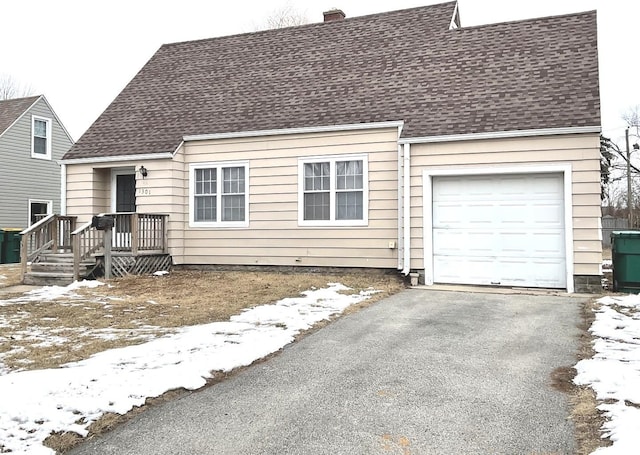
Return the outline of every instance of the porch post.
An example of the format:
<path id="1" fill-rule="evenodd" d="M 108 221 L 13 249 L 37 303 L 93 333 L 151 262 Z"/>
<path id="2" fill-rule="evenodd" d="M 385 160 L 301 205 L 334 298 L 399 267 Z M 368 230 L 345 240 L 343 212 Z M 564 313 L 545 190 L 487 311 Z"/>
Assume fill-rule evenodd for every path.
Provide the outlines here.
<path id="1" fill-rule="evenodd" d="M 59 245 L 59 238 L 58 234 L 59 230 L 59 222 L 62 222 L 61 221 L 56 214 L 51 225 L 52 247 L 52 252 L 55 253 L 58 251 Z"/>
<path id="2" fill-rule="evenodd" d="M 139 243 L 140 228 L 139 230 L 139 214 L 136 212 L 131 215 L 131 245 L 132 253 L 135 257 L 138 253 Z"/>
<path id="3" fill-rule="evenodd" d="M 72 239 L 73 265 L 73 280 L 78 282 L 79 278 L 80 256 L 81 255 L 80 250 L 80 234 L 71 235 Z"/>
<path id="4" fill-rule="evenodd" d="M 21 283 L 23 282 L 27 271 L 27 267 L 28 251 L 27 252 L 28 244 L 28 239 L 30 234 L 22 234 L 21 239 L 21 247 L 20 251 L 21 261 Z"/>
<path id="5" fill-rule="evenodd" d="M 105 279 L 111 279 L 112 263 L 111 251 L 112 241 L 112 228 L 109 227 L 104 230 L 104 239 L 105 261 Z"/>

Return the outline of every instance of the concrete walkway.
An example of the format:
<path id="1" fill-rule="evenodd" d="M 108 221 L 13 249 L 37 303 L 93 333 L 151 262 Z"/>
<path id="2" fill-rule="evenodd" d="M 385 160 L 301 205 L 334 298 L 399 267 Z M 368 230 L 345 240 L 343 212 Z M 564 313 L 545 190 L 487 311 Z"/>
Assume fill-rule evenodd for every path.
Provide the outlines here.
<path id="1" fill-rule="evenodd" d="M 148 410 L 139 417 L 101 437 L 89 441 L 71 453 L 78 454 L 424 454 L 574 454 L 573 428 L 568 419 L 568 398 L 550 387 L 550 373 L 557 367 L 573 365 L 577 346 L 579 303 L 587 297 L 508 295 L 411 289 L 341 319 L 294 344 L 275 357 L 247 369 L 218 384 Z"/>

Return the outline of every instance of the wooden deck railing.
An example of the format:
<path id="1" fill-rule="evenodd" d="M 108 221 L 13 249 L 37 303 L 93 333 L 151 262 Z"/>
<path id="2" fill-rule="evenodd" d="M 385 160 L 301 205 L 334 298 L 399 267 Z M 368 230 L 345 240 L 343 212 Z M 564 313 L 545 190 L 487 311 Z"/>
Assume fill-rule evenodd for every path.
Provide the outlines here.
<path id="1" fill-rule="evenodd" d="M 41 253 L 73 253 L 73 272 L 75 280 L 79 279 L 80 264 L 87 259 L 104 249 L 104 232 L 91 227 L 91 221 L 76 229 L 76 216 L 52 215 L 45 217 L 27 229 L 21 232 L 21 274 L 23 280 L 27 270 L 27 266 L 30 261 L 36 260 Z M 99 216 L 114 216 L 114 226 L 112 232 L 112 251 L 119 253 L 129 253 L 134 256 L 152 254 L 164 254 L 168 253 L 167 228 L 168 215 L 164 214 L 134 213 L 112 213 Z"/>
<path id="2" fill-rule="evenodd" d="M 74 280 L 79 280 L 80 276 L 80 266 L 81 262 L 89 258 L 93 254 L 101 250 L 104 246 L 104 237 L 103 232 L 99 231 L 91 227 L 91 222 L 87 222 L 76 230 L 72 232 L 73 272 Z"/>
<path id="3" fill-rule="evenodd" d="M 112 230 L 112 238 L 111 251 L 118 253 L 130 253 L 134 256 L 141 254 L 164 254 L 168 253 L 167 232 L 167 224 L 168 214 L 154 214 L 130 212 L 128 213 L 103 213 L 98 216 L 110 216 L 114 218 L 114 224 Z M 80 263 L 95 253 L 104 248 L 104 232 L 93 229 L 90 222 L 81 227 L 73 233 L 74 271 L 74 279 L 78 279 Z"/>
<path id="4" fill-rule="evenodd" d="M 168 215 L 164 214 L 154 214 L 129 212 L 131 213 L 113 213 L 105 215 L 114 217 L 114 225 L 112 235 L 112 251 L 125 252 L 130 252 L 134 255 L 142 253 L 167 253 L 168 249 L 167 240 L 167 224 Z"/>
<path id="5" fill-rule="evenodd" d="M 23 279 L 26 273 L 28 262 L 32 261 L 41 253 L 46 251 L 55 252 L 68 252 L 72 250 L 71 233 L 75 230 L 76 216 L 64 216 L 52 214 L 46 216 L 30 227 L 21 232 L 21 275 Z"/>

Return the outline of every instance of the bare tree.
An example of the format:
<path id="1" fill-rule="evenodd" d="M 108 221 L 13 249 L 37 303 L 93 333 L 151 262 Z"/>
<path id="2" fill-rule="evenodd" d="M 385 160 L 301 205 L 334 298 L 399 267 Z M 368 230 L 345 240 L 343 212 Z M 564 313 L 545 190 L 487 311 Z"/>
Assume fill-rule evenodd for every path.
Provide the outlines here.
<path id="1" fill-rule="evenodd" d="M 623 148 L 619 146 L 609 139 L 601 135 L 601 183 L 603 187 L 603 205 L 607 210 L 615 212 L 616 216 L 628 216 L 636 227 L 638 223 L 638 215 L 631 217 L 630 212 L 640 213 L 640 166 L 638 154 L 640 135 L 640 105 L 628 109 L 621 117 L 627 125 L 630 139 Z M 610 172 L 605 176 L 607 166 Z M 631 204 L 627 203 L 631 197 Z M 629 154 L 626 152 L 629 147 Z"/>
<path id="2" fill-rule="evenodd" d="M 294 8 L 289 2 L 283 6 L 275 10 L 265 19 L 263 23 L 256 26 L 255 29 L 260 30 L 276 29 L 307 24 L 309 21 L 304 13 L 302 13 Z"/>
<path id="3" fill-rule="evenodd" d="M 19 98 L 29 96 L 33 94 L 34 92 L 33 88 L 29 85 L 21 84 L 8 74 L 0 74 L 0 100 Z"/>
<path id="4" fill-rule="evenodd" d="M 622 114 L 622 118 L 627 124 L 630 129 L 635 129 L 636 136 L 640 136 L 640 105 L 636 105 L 636 106 L 629 108 L 626 112 Z"/>

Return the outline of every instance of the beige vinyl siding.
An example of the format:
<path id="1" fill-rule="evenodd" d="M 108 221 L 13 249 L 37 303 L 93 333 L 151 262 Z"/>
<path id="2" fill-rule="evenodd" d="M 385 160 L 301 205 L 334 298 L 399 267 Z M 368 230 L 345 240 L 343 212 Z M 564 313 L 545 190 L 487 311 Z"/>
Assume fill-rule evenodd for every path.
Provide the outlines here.
<path id="1" fill-rule="evenodd" d="M 91 164 L 74 164 L 72 165 L 67 165 L 67 190 L 66 194 L 67 202 L 67 214 L 71 216 L 78 216 L 78 223 L 81 224 L 90 220 L 93 215 L 110 211 L 110 169 L 106 168 L 96 168 Z"/>
<path id="2" fill-rule="evenodd" d="M 0 228 L 9 227 L 24 228 L 28 226 L 29 199 L 47 201 L 52 201 L 52 213 L 60 213 L 61 174 L 60 165 L 55 161 L 60 159 L 73 143 L 45 100 L 40 98 L 10 127 L 0 137 L 0 188 L 2 192 L 0 199 Z M 46 118 L 51 120 L 51 160 L 31 158 L 32 116 Z"/>
<path id="3" fill-rule="evenodd" d="M 175 248 L 174 261 L 178 264 L 266 265 L 296 266 L 370 267 L 396 269 L 397 263 L 397 249 L 389 249 L 389 241 L 397 242 L 397 128 L 372 130 L 288 135 L 189 142 L 184 145 L 185 179 L 183 188 L 188 189 L 189 165 L 197 163 L 245 161 L 249 163 L 248 187 L 249 205 L 249 226 L 245 228 L 189 227 L 188 193 L 184 200 L 183 229 L 174 231 L 176 236 L 183 232 L 184 238 L 171 237 L 183 246 L 181 255 Z M 369 226 L 345 227 L 298 227 L 298 158 L 344 155 L 365 153 L 368 157 L 369 176 Z"/>
<path id="4" fill-rule="evenodd" d="M 177 226 L 181 228 L 182 216 L 184 209 L 183 191 L 184 173 L 182 169 L 182 162 L 164 159 L 162 160 L 128 161 L 101 163 L 73 164 L 67 165 L 67 214 L 77 216 L 80 224 L 89 221 L 93 215 L 100 213 L 108 213 L 112 211 L 112 170 L 135 167 L 136 183 L 136 207 L 138 212 L 145 213 L 160 213 L 169 215 L 169 233 Z M 142 164 L 148 169 L 148 175 L 144 180 L 138 170 Z"/>
<path id="5" fill-rule="evenodd" d="M 599 134 L 580 134 L 507 139 L 464 141 L 443 143 L 415 144 L 411 146 L 411 269 L 424 269 L 422 194 L 423 190 L 422 173 L 425 167 L 438 168 L 468 168 L 472 167 L 532 165 L 555 163 L 571 164 L 572 169 L 573 227 L 574 275 L 599 275 L 602 256 L 599 228 L 600 206 L 600 161 Z M 526 172 L 526 167 L 522 167 L 522 172 Z"/>

